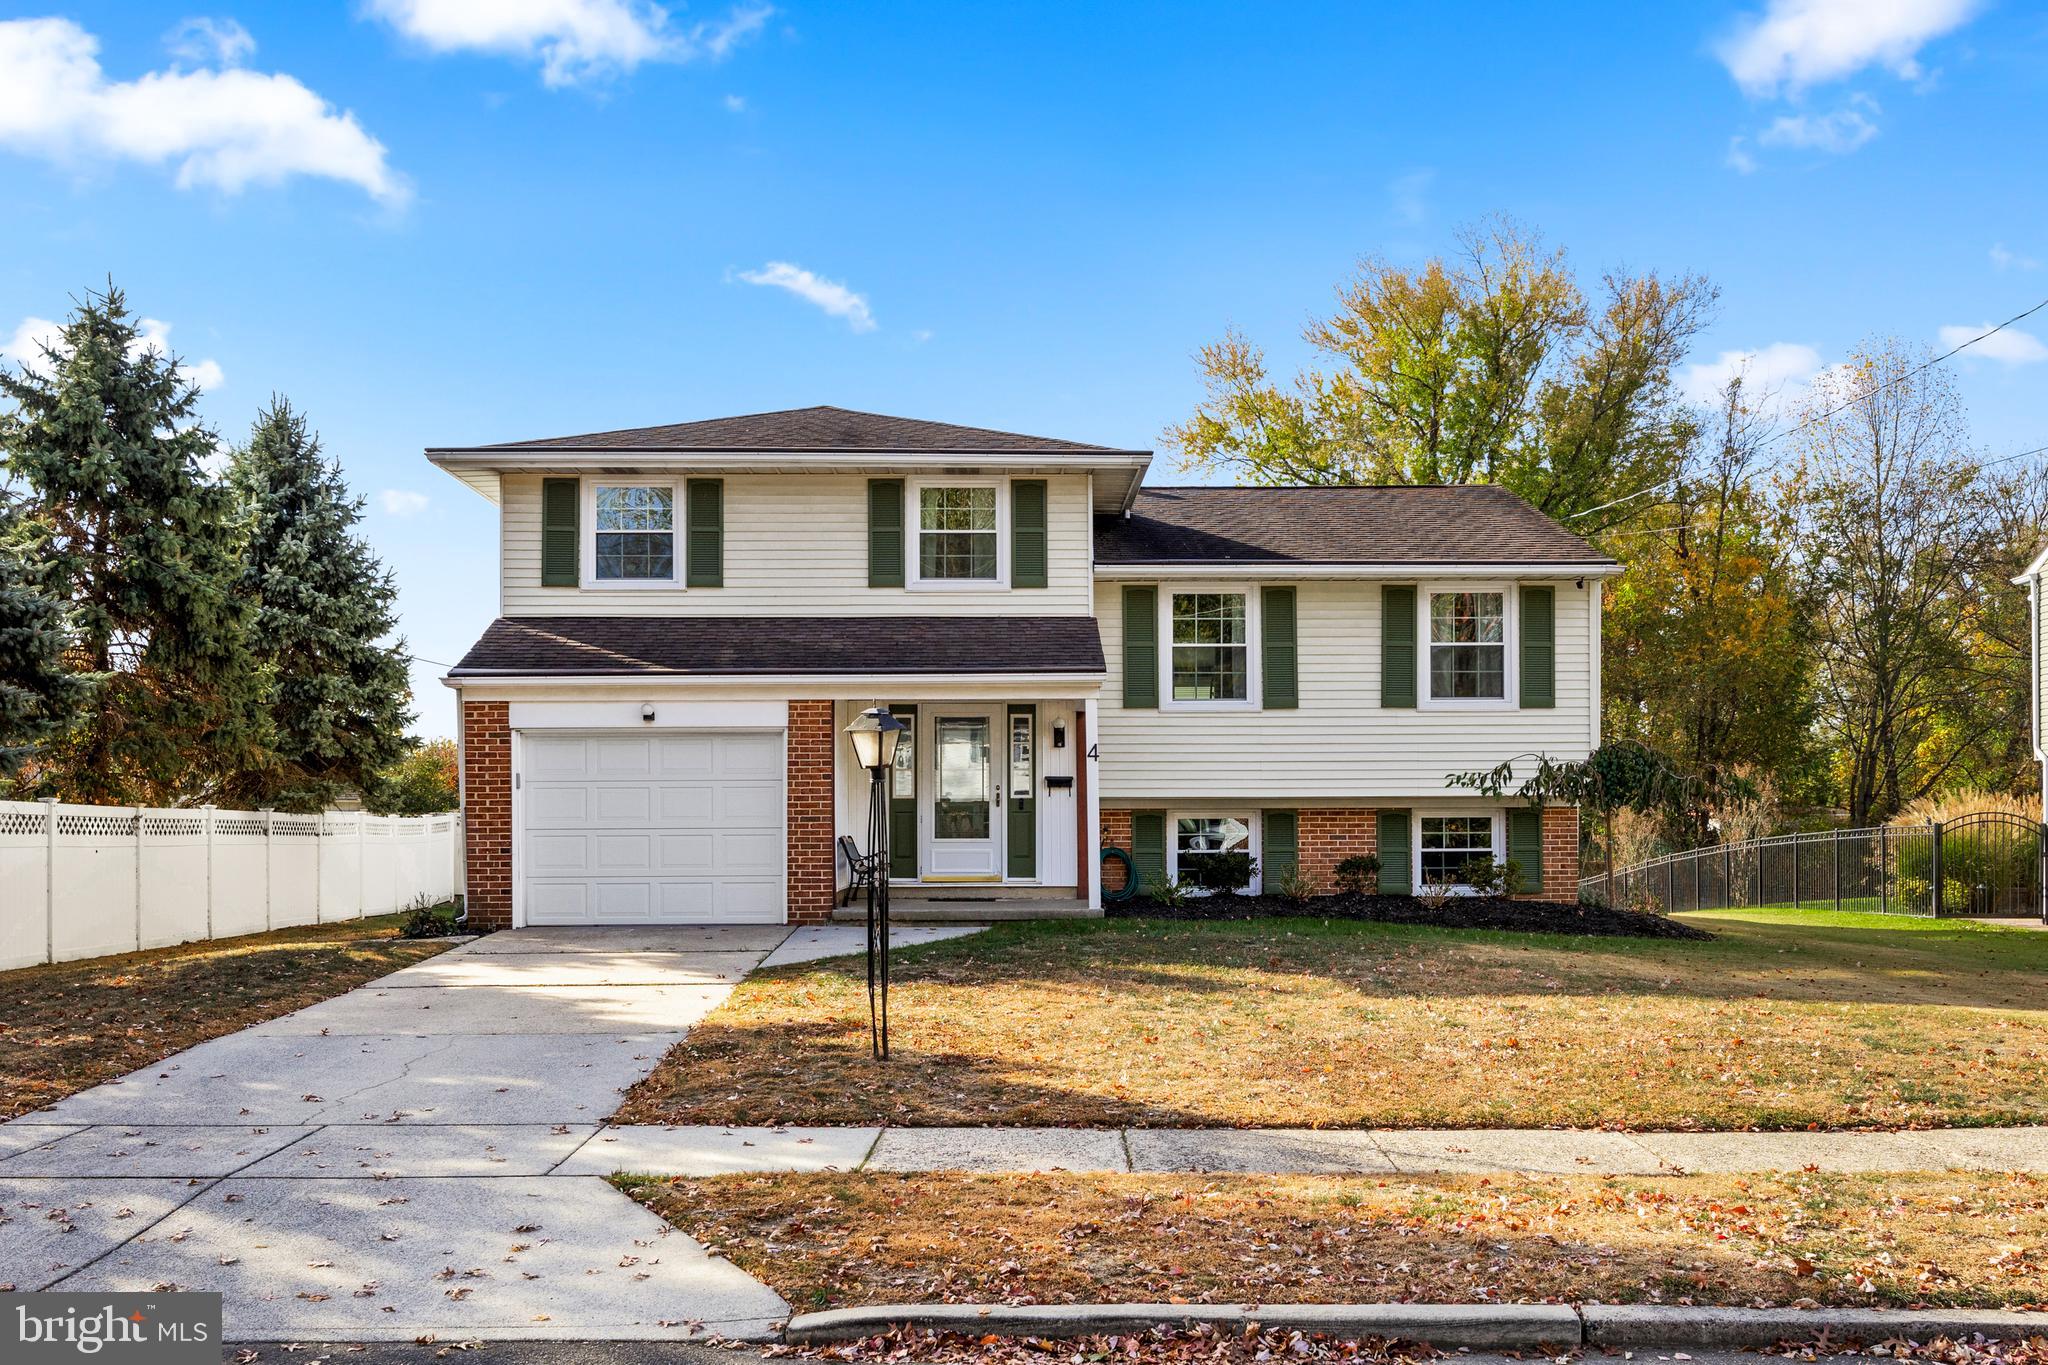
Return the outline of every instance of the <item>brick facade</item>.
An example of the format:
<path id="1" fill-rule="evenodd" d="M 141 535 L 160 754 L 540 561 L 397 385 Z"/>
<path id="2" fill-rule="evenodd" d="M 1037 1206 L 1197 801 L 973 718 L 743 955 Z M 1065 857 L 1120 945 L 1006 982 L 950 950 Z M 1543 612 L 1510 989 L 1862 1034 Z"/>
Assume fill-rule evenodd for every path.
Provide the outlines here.
<path id="1" fill-rule="evenodd" d="M 463 735 L 462 745 L 466 902 L 470 922 L 480 928 L 505 928 L 511 925 L 512 832 L 509 704 L 505 702 L 466 702 L 461 703 Z"/>
<path id="2" fill-rule="evenodd" d="M 1579 814 L 1576 807 L 1545 807 L 1542 812 L 1542 840 L 1543 844 L 1542 897 L 1551 900 L 1576 900 L 1580 870 L 1580 847 Z"/>
<path id="3" fill-rule="evenodd" d="M 1132 823 L 1130 810 L 1102 809 L 1100 813 L 1100 847 L 1116 847 L 1128 853 L 1132 851 Z M 1102 872 L 1102 888 L 1105 895 L 1121 891 L 1127 883 L 1121 863 L 1106 860 Z"/>
<path id="4" fill-rule="evenodd" d="M 828 919 L 837 897 L 834 752 L 835 746 L 834 706 L 829 700 L 805 700 L 788 702 L 787 737 L 787 910 L 790 923 L 818 923 Z"/>
<path id="5" fill-rule="evenodd" d="M 1349 857 L 1375 853 L 1377 845 L 1377 812 L 1372 809 L 1300 809 L 1297 815 L 1298 867 L 1324 894 L 1335 890 L 1335 870 L 1338 863 Z"/>

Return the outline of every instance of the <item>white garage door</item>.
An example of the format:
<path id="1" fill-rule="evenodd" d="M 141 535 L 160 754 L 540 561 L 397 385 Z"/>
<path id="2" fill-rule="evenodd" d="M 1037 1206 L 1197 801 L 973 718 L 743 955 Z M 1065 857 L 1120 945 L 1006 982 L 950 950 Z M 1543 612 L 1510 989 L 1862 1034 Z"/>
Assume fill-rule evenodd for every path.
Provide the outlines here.
<path id="1" fill-rule="evenodd" d="M 714 732 L 671 734 L 525 732 L 521 742 L 522 848 L 525 920 L 530 924 L 779 923 L 784 921 L 784 738 L 772 732 Z"/>

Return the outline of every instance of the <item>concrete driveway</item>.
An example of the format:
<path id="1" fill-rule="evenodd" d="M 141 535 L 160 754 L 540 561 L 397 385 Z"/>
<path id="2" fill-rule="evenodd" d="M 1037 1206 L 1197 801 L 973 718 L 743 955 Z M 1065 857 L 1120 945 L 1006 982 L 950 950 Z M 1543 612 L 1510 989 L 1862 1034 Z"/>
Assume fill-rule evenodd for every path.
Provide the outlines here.
<path id="1" fill-rule="evenodd" d="M 0 1128 L 0 1286 L 81 1290 L 222 1290 L 230 1340 L 411 1340 L 415 1338 L 683 1338 L 697 1329 L 758 1336 L 787 1313 L 777 1294 L 625 1198 L 596 1175 L 552 1174 L 593 1138 L 624 1092 L 791 933 L 782 926 L 512 931 L 491 935 L 284 1018 L 197 1047 Z"/>

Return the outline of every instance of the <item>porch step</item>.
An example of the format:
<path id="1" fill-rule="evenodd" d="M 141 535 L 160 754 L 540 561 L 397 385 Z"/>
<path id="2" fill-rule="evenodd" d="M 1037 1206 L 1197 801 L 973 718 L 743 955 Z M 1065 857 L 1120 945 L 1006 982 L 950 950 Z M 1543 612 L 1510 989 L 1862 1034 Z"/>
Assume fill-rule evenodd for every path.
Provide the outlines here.
<path id="1" fill-rule="evenodd" d="M 1091 909 L 1084 900 L 1064 898 L 1028 898 L 1019 896 L 940 898 L 925 896 L 913 898 L 891 896 L 890 917 L 892 924 L 981 923 L 1035 920 L 1101 918 L 1102 911 Z M 857 898 L 853 905 L 833 909 L 832 922 L 857 923 L 865 922 L 865 904 Z"/>

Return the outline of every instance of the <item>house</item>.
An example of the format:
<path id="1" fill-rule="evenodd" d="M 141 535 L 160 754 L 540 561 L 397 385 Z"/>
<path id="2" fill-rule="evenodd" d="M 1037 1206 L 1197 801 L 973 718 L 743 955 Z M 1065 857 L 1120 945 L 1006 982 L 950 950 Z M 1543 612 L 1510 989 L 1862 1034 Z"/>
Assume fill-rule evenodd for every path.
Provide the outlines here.
<path id="1" fill-rule="evenodd" d="M 2028 701 L 2033 758 L 2040 766 L 2043 783 L 2042 819 L 2048 822 L 2048 738 L 2044 738 L 2044 723 L 2048 723 L 2048 613 L 2043 610 L 2044 583 L 2048 583 L 2048 550 L 2043 550 L 2013 582 L 2027 588 L 2029 605 L 2029 649 L 2030 671 Z"/>
<path id="2" fill-rule="evenodd" d="M 1459 797 L 1445 777 L 1533 751 L 1580 758 L 1599 742 L 1599 586 L 1617 565 L 1511 494 L 1493 487 L 1309 488 L 1143 487 L 1151 453 L 821 407 L 510 444 L 429 450 L 429 458 L 500 507 L 499 616 L 445 679 L 459 694 L 469 911 L 483 925 L 813 921 L 829 917 L 847 874 L 836 841 L 864 843 L 870 793 L 842 732 L 863 708 L 886 704 L 911 726 L 886 785 L 895 895 L 974 913 L 977 899 L 1027 895 L 1045 912 L 1099 910 L 1103 843 L 1131 851 L 1140 876 L 1183 873 L 1208 852 L 1249 848 L 1271 885 L 1296 866 L 1328 886 L 1342 857 L 1377 851 L 1389 891 L 1448 878 L 1479 853 L 1520 861 L 1535 893 L 1571 896 L 1577 876 L 1577 812 Z"/>

